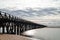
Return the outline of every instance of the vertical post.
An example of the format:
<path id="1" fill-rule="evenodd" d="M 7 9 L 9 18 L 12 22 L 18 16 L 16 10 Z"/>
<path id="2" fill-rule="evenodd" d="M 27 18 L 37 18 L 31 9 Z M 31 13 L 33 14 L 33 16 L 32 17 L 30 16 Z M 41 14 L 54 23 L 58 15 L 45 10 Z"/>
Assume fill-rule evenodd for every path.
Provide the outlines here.
<path id="1" fill-rule="evenodd" d="M 17 34 L 17 24 L 16 26 L 16 36 Z"/>
<path id="2" fill-rule="evenodd" d="M 19 26 L 19 36 L 20 34 L 20 24 Z"/>
<path id="3" fill-rule="evenodd" d="M 7 21 L 6 29 L 8 35 L 9 32 L 9 23 Z"/>
<path id="4" fill-rule="evenodd" d="M 23 31 L 23 24 L 20 24 L 20 36 Z"/>
<path id="5" fill-rule="evenodd" d="M 4 26 L 2 27 L 3 29 L 3 34 L 4 32 Z"/>
<path id="6" fill-rule="evenodd" d="M 16 35 L 16 25 L 14 25 L 14 32 Z"/>
<path id="7" fill-rule="evenodd" d="M 17 35 L 19 35 L 19 26 L 17 26 Z"/>
<path id="8" fill-rule="evenodd" d="M 6 26 L 7 34 L 9 33 L 9 26 Z"/>
<path id="9" fill-rule="evenodd" d="M 24 32 L 26 28 L 25 23 L 23 27 L 23 32 Z"/>
<path id="10" fill-rule="evenodd" d="M 9 33 L 13 34 L 13 28 L 12 23 L 10 23 L 9 28 Z"/>
<path id="11" fill-rule="evenodd" d="M 0 14 L 1 16 L 1 12 L 0 10 Z"/>
<path id="12" fill-rule="evenodd" d="M 11 22 L 10 28 L 11 34 L 14 34 L 13 29 L 14 25 L 13 27 L 13 22 Z"/>

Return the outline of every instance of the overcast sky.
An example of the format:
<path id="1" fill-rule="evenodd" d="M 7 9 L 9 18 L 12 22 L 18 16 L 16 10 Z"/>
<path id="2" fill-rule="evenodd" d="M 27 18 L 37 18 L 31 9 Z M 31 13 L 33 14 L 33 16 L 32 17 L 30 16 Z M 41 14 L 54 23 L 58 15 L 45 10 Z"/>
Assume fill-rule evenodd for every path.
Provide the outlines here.
<path id="1" fill-rule="evenodd" d="M 52 7 L 52 8 L 60 8 L 60 0 L 0 0 L 0 9 L 7 8 L 7 9 L 14 9 L 14 10 L 19 10 L 22 9 L 23 10 L 27 8 L 37 9 L 37 8 L 49 8 L 49 7 Z M 43 16 L 42 17 L 40 16 L 40 17 L 38 17 L 36 16 L 31 18 L 30 16 L 28 20 L 32 21 L 37 23 L 46 24 L 46 25 L 53 25 L 53 26 L 56 24 L 57 27 L 59 25 L 60 26 L 60 21 L 59 20 L 60 20 L 59 16 L 60 17 L 60 14 L 57 15 L 51 15 L 51 16 Z M 51 22 L 51 21 L 56 20 L 56 21 L 54 21 L 54 23 Z M 57 13 L 55 12 L 57 14 Z M 57 21 L 59 21 L 57 22 Z M 59 10 L 60 11 L 60 10 Z M 35 15 L 35 14 L 34 14 Z M 26 19 L 27 19 L 27 18 Z M 51 22 L 51 23 L 50 22 Z"/>
<path id="2" fill-rule="evenodd" d="M 41 8 L 54 7 L 59 7 L 60 5 L 60 0 L 0 0 L 0 8 L 14 8 L 23 9 L 28 7 L 33 8 L 39 8 L 37 7 Z"/>

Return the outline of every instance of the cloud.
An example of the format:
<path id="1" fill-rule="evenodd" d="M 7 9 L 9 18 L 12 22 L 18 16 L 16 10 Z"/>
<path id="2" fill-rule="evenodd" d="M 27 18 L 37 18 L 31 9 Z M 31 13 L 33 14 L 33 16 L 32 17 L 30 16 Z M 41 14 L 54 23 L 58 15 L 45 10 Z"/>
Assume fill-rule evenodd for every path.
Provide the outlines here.
<path id="1" fill-rule="evenodd" d="M 48 0 L 0 0 L 0 8 L 10 8 L 21 9 L 28 8 L 26 7 L 32 8 L 36 8 L 40 7 L 41 8 L 54 7 L 60 7 L 60 1 Z"/>
<path id="2" fill-rule="evenodd" d="M 11 10 L 5 9 L 7 10 L 3 9 L 0 9 L 0 10 L 8 13 L 12 15 L 14 15 L 21 18 L 34 22 L 39 24 L 43 24 L 49 26 L 60 26 L 59 23 L 60 25 L 60 8 L 42 8 L 44 9 L 40 8 L 36 9 L 38 10 L 30 8 L 29 9 L 21 10 Z"/>

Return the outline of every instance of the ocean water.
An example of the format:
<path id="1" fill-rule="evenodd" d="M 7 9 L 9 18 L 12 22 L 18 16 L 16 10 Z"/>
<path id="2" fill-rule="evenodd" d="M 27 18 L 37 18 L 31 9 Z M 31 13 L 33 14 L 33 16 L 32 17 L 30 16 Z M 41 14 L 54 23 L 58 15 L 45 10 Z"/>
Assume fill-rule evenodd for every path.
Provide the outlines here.
<path id="1" fill-rule="evenodd" d="M 40 29 L 30 30 L 23 33 L 25 35 L 31 36 L 32 39 L 30 40 L 60 40 L 60 28 L 38 28 Z"/>

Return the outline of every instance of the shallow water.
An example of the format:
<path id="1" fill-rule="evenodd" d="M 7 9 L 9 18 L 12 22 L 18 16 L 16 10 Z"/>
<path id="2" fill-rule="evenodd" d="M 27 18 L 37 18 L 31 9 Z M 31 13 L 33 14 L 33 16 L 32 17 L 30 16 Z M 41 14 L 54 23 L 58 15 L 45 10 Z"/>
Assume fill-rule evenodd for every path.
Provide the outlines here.
<path id="1" fill-rule="evenodd" d="M 60 40 L 60 28 L 43 28 L 41 29 L 32 30 L 24 32 L 24 35 L 27 35 L 32 36 L 33 40 L 37 39 L 35 40 Z M 34 39 L 34 38 L 35 38 L 35 39 Z"/>

